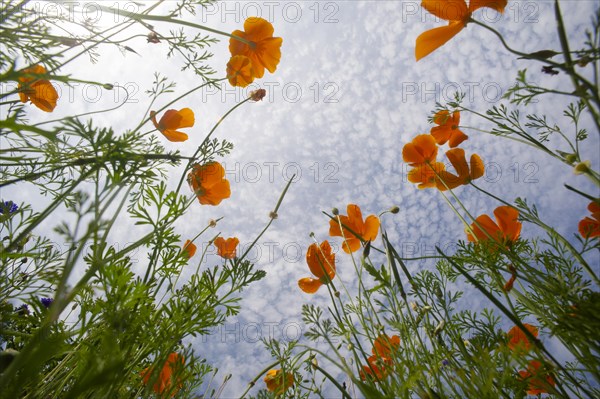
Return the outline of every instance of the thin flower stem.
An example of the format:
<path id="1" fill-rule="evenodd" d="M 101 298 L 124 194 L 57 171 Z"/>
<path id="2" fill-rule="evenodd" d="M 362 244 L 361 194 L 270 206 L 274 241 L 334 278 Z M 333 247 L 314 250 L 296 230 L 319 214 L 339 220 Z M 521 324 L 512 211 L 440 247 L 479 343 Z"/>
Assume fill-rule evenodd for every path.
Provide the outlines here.
<path id="1" fill-rule="evenodd" d="M 347 392 L 339 383 L 339 382 L 325 370 L 319 366 L 313 363 L 312 367 L 319 371 L 331 382 L 336 386 L 344 398 L 349 399 L 351 399 L 350 395 Z"/>
<path id="2" fill-rule="evenodd" d="M 239 107 L 247 102 L 252 99 L 249 97 L 234 106 L 229 110 L 219 119 L 199 146 L 191 157 L 180 178 L 180 180 L 176 189 L 175 192 L 179 192 L 181 188 L 186 175 L 187 171 L 193 163 L 193 159 L 197 157 L 202 150 L 205 143 L 207 143 L 213 133 L 222 122 L 234 111 Z"/>
<path id="3" fill-rule="evenodd" d="M 249 252 L 270 226 L 275 218 L 271 217 L 270 216 L 270 220 L 264 228 L 260 233 L 254 240 L 247 250 L 243 254 L 239 259 L 241 262 Z M 277 204 L 273 212 L 277 214 L 279 207 L 289 188 L 293 181 L 294 176 L 288 182 L 283 191 L 279 197 Z"/>
<path id="4" fill-rule="evenodd" d="M 232 34 L 202 25 L 191 22 L 180 20 L 166 16 L 160 16 L 143 14 L 139 14 L 122 10 L 116 10 L 110 7 L 99 5 L 98 7 L 100 10 L 116 12 L 123 16 L 134 20 L 138 22 L 144 20 L 157 21 L 187 26 L 224 36 L 235 39 L 253 48 L 256 48 L 256 43 Z"/>
<path id="5" fill-rule="evenodd" d="M 600 97 L 597 88 L 592 83 L 588 81 L 580 75 L 576 73 L 572 66 L 572 61 L 570 61 L 570 54 L 567 43 L 559 7 L 558 0 L 555 0 L 555 5 L 559 35 L 563 49 L 563 53 L 567 61 L 565 64 L 556 63 L 546 58 L 537 58 L 532 55 L 518 51 L 510 47 L 499 32 L 491 27 L 477 20 L 471 18 L 468 20 L 490 31 L 496 35 L 507 50 L 514 54 L 527 59 L 534 59 L 548 64 L 564 71 L 570 76 L 574 84 L 575 92 L 578 92 L 580 87 L 579 82 L 583 83 L 594 98 L 596 105 L 600 107 Z M 599 133 L 600 133 L 600 118 L 597 111 L 593 108 L 586 95 L 578 95 L 586 104 L 588 109 L 592 114 L 594 122 Z"/>
<path id="6" fill-rule="evenodd" d="M 121 89 L 125 91 L 126 94 L 124 100 L 119 104 L 113 107 L 108 108 L 100 110 L 87 112 L 75 115 L 71 115 L 70 118 L 79 118 L 84 116 L 105 113 L 111 111 L 116 110 L 120 108 L 127 103 L 129 97 L 129 93 L 125 87 L 118 85 L 113 85 L 113 88 Z M 38 123 L 31 126 L 39 126 L 50 123 L 59 122 L 64 120 L 64 118 L 56 118 L 58 119 L 50 120 Z M 103 84 L 93 83 L 97 85 L 104 86 Z M 74 81 L 73 79 L 69 81 Z"/>

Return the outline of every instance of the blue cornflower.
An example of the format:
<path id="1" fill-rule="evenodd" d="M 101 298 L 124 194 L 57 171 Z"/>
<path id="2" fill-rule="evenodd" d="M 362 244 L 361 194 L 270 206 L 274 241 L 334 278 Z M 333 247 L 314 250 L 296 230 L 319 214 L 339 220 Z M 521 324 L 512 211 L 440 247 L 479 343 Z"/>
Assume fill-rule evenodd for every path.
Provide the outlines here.
<path id="1" fill-rule="evenodd" d="M 47 308 L 49 308 L 52 304 L 53 303 L 53 299 L 51 298 L 40 298 L 40 300 L 43 306 Z"/>
<path id="2" fill-rule="evenodd" d="M 4 201 L 0 202 L 0 214 L 1 214 L 5 213 L 5 209 L 8 214 L 16 212 L 18 209 L 18 207 L 14 202 L 10 201 Z"/>

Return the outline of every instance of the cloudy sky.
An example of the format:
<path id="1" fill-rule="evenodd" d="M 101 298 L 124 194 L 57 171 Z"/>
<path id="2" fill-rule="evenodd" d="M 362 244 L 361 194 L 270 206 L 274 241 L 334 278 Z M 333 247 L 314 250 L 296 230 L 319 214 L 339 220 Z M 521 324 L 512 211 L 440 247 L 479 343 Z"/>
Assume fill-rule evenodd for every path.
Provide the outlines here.
<path id="1" fill-rule="evenodd" d="M 282 58 L 275 74 L 268 74 L 251 87 L 266 87 L 269 96 L 262 102 L 246 104 L 223 122 L 215 134 L 236 144 L 233 153 L 223 160 L 233 195 L 217 207 L 194 207 L 180 226 L 182 237 L 193 237 L 211 219 L 226 217 L 216 228 L 226 237 L 235 235 L 247 246 L 261 230 L 287 181 L 294 174 L 298 175 L 280 209 L 279 217 L 262 239 L 253 255 L 259 267 L 267 271 L 267 277 L 244 292 L 242 313 L 209 336 L 197 339 L 193 347 L 221 370 L 218 378 L 234 373 L 222 397 L 238 397 L 250 379 L 273 360 L 258 338 L 297 339 L 304 331 L 299 315 L 303 303 L 327 304 L 325 291 L 309 297 L 298 289 L 296 280 L 310 275 L 304 259 L 312 231 L 319 242 L 326 239 L 339 246 L 339 240 L 328 238 L 328 218 L 321 213 L 337 206 L 344 214 L 347 203 L 359 204 L 365 215 L 377 214 L 397 204 L 401 213 L 384 217 L 382 222 L 396 246 L 407 258 L 432 254 L 436 245 L 451 251 L 456 240 L 465 239 L 461 222 L 453 214 L 437 191 L 419 191 L 407 181 L 401 148 L 416 135 L 430 132 L 427 119 L 437 103 L 451 100 L 455 91 L 466 92 L 465 104 L 481 111 L 501 103 L 500 98 L 513 83 L 518 69 L 528 69 L 532 81 L 551 87 L 571 89 L 567 78 L 542 74 L 538 63 L 517 59 L 505 50 L 494 35 L 472 23 L 447 44 L 417 63 L 414 58 L 414 41 L 421 32 L 444 24 L 420 8 L 418 1 L 293 1 L 221 2 L 187 19 L 229 32 L 241 28 L 246 17 L 261 16 L 274 23 L 275 35 L 283 38 Z M 587 201 L 563 188 L 564 182 L 591 193 L 595 190 L 582 176 L 575 176 L 569 168 L 530 148 L 467 128 L 490 129 L 484 120 L 464 113 L 460 121 L 470 139 L 461 145 L 467 154 L 478 153 L 486 163 L 487 173 L 477 184 L 509 202 L 522 195 L 538 205 L 541 217 L 568 237 L 575 234 L 578 220 L 587 214 Z M 139 54 L 123 54 L 111 49 L 102 49 L 99 63 L 93 64 L 83 57 L 68 69 L 81 77 L 128 85 L 134 91 L 130 103 L 100 122 L 130 128 L 141 116 L 149 102 L 143 90 L 149 88 L 156 70 L 176 81 L 178 95 L 200 83 L 190 71 L 180 72 L 181 58 L 166 58 L 166 48 L 160 44 L 147 44 L 143 36 L 128 44 Z M 476 13 L 475 17 L 500 31 L 511 45 L 524 52 L 559 48 L 550 1 L 510 2 L 503 16 L 487 9 Z M 190 156 L 220 116 L 247 95 L 247 90 L 235 90 L 223 83 L 223 91 L 201 90 L 175 104 L 175 108 L 191 107 L 197 118 L 187 143 L 163 142 L 167 149 L 178 149 Z M 574 48 L 582 47 L 584 32 L 597 1 L 563 1 L 567 25 Z M 469 187 L 456 189 L 456 194 L 474 215 L 490 213 L 498 204 Z M 74 91 L 71 105 L 94 109 L 115 101 L 104 91 L 96 103 L 90 100 L 95 94 L 82 87 Z M 209 62 L 222 78 L 228 58 L 228 41 L 222 39 L 210 49 L 215 55 Z M 349 256 L 340 253 L 337 267 L 341 278 L 350 286 L 356 279 Z M 582 154 L 598 169 L 598 137 L 594 133 Z M 561 106 L 549 108 L 544 102 L 530 106 L 528 112 L 545 112 L 561 123 Z M 70 114 L 62 96 L 57 114 Z M 128 225 L 114 239 L 127 241 Z M 166 36 L 169 28 L 157 23 L 156 30 Z M 534 230 L 524 225 L 523 236 L 531 236 Z M 416 271 L 424 265 L 414 261 L 409 267 Z M 552 141 L 555 148 L 567 150 L 563 143 Z M 220 261 L 210 257 L 206 267 Z M 86 95 L 89 101 L 82 105 L 80 99 Z M 167 1 L 161 11 L 174 5 Z M 125 3 L 133 11 L 138 5 Z"/>

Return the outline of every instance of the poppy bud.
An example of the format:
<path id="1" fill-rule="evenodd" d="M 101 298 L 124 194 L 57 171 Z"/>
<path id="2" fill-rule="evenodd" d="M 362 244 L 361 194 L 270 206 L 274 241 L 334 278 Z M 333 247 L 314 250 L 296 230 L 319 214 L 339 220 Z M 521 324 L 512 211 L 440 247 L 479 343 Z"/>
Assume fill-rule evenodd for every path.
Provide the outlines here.
<path id="1" fill-rule="evenodd" d="M 576 163 L 578 159 L 576 154 L 572 153 L 565 152 L 558 150 L 557 149 L 557 153 L 562 156 L 564 160 L 570 164 Z"/>
<path id="2" fill-rule="evenodd" d="M 332 210 L 332 214 L 336 216 L 339 215 L 339 211 L 337 207 L 336 209 L 335 206 Z"/>
<path id="3" fill-rule="evenodd" d="M 365 258 L 369 257 L 371 246 L 371 241 L 367 241 L 367 242 L 364 248 L 363 253 L 363 258 Z"/>
<path id="4" fill-rule="evenodd" d="M 577 175 L 588 173 L 589 173 L 591 165 L 591 161 L 587 160 L 577 164 L 574 168 L 574 173 Z"/>
<path id="5" fill-rule="evenodd" d="M 436 336 L 444 329 L 445 325 L 445 321 L 442 319 L 436 327 L 434 331 L 434 335 L 436 335 Z"/>
<path id="6" fill-rule="evenodd" d="M 107 83 L 103 85 L 103 88 L 107 90 L 113 90 L 114 86 L 114 85 Z"/>
<path id="7" fill-rule="evenodd" d="M 61 44 L 69 47 L 73 47 L 79 44 L 79 42 L 75 39 L 68 37 L 61 37 L 59 40 Z"/>
<path id="8" fill-rule="evenodd" d="M 156 32 L 149 32 L 147 36 L 147 42 L 155 44 L 160 43 L 160 41 Z"/>
<path id="9" fill-rule="evenodd" d="M 264 89 L 259 89 L 250 92 L 249 97 L 251 100 L 256 102 L 258 101 L 262 101 L 262 100 L 266 95 L 266 90 Z"/>
<path id="10" fill-rule="evenodd" d="M 394 206 L 390 208 L 389 212 L 393 214 L 395 214 L 399 213 L 399 208 L 398 206 Z"/>
<path id="11" fill-rule="evenodd" d="M 577 61 L 577 65 L 581 67 L 585 67 L 590 61 L 590 60 L 586 55 L 578 60 Z"/>

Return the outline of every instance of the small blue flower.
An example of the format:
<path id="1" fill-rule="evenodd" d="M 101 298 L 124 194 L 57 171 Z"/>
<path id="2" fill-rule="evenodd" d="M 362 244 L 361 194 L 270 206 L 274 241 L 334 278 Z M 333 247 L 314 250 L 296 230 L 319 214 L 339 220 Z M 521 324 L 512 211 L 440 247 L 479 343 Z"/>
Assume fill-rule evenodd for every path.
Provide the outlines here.
<path id="1" fill-rule="evenodd" d="M 51 298 L 40 298 L 40 300 L 43 306 L 47 308 L 49 308 L 52 304 L 53 303 L 53 299 Z"/>
<path id="2" fill-rule="evenodd" d="M 14 203 L 11 201 L 4 201 L 0 202 L 0 214 L 4 214 L 6 210 L 9 214 L 16 212 L 18 210 L 18 206 Z"/>

